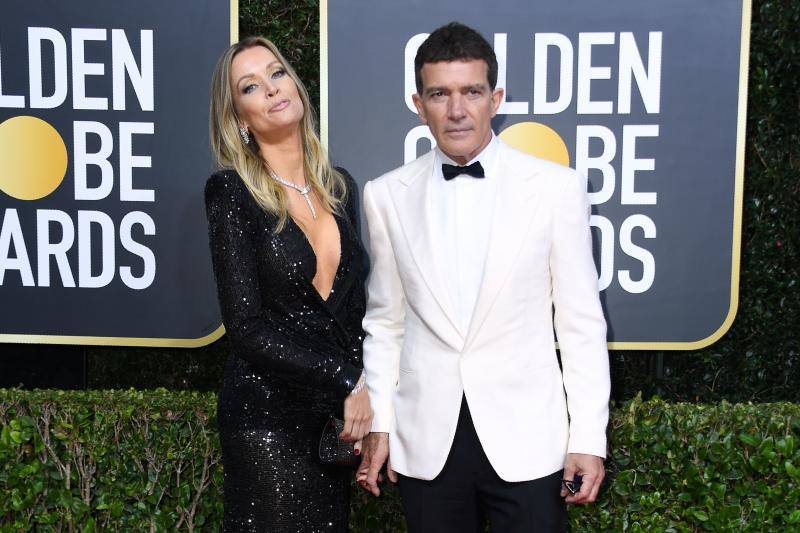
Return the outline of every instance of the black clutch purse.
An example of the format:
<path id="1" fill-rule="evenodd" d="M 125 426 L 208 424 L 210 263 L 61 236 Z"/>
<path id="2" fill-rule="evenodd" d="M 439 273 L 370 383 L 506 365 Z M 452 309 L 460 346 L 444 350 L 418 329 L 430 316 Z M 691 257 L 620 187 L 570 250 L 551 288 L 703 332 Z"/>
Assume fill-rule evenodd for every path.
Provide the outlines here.
<path id="1" fill-rule="evenodd" d="M 360 464 L 360 458 L 354 452 L 354 443 L 341 440 L 339 436 L 344 427 L 344 421 L 331 416 L 323 428 L 318 450 L 319 460 L 322 464 L 334 465 L 354 469 Z"/>

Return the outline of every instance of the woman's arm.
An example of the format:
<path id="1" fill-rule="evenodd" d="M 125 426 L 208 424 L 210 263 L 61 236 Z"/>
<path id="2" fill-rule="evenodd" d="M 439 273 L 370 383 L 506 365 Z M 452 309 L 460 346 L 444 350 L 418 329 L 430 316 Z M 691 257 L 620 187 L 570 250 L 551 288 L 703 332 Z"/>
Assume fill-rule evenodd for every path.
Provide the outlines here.
<path id="1" fill-rule="evenodd" d="M 356 384 L 362 370 L 347 362 L 341 353 L 321 353 L 298 343 L 263 315 L 257 271 L 257 256 L 253 237 L 254 232 L 253 221 L 248 217 L 246 201 L 248 192 L 234 172 L 220 172 L 212 176 L 206 184 L 205 199 L 212 259 L 223 320 L 234 354 L 250 363 L 261 372 L 268 374 L 273 373 L 301 384 L 332 392 L 342 397 L 347 396 Z M 331 344 L 331 350 L 338 350 L 335 346 Z"/>

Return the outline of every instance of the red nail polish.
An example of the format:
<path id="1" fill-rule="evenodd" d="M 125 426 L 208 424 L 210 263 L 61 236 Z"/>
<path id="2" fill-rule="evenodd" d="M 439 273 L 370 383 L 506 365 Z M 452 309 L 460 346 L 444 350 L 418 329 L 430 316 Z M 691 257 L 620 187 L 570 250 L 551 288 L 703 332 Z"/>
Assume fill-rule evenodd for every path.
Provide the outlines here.
<path id="1" fill-rule="evenodd" d="M 355 448 L 354 453 L 356 456 L 360 455 L 360 450 Z"/>

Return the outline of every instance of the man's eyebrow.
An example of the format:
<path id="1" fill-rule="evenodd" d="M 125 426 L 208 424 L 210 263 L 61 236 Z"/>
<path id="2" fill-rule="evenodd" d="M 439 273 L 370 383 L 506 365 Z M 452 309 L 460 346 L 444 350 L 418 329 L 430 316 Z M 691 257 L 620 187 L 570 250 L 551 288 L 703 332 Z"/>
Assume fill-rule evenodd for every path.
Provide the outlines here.
<path id="1" fill-rule="evenodd" d="M 435 92 L 444 92 L 445 88 L 441 86 L 432 86 L 425 88 L 424 93 L 423 94 L 428 95 Z"/>

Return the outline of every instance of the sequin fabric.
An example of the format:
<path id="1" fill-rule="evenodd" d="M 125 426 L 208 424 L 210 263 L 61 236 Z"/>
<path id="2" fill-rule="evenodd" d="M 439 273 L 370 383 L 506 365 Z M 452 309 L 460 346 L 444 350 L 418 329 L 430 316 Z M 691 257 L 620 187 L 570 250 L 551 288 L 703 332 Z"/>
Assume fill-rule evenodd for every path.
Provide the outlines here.
<path id="1" fill-rule="evenodd" d="M 330 296 L 324 301 L 312 284 L 317 262 L 313 251 L 301 229 L 291 219 L 280 233 L 273 232 L 278 219 L 260 209 L 235 171 L 223 170 L 211 176 L 206 185 L 205 194 L 211 252 L 221 309 L 231 349 L 219 394 L 218 417 L 224 473 L 224 530 L 232 532 L 347 532 L 350 471 L 320 464 L 315 460 L 321 432 L 331 413 L 342 417 L 343 400 L 356 384 L 362 370 L 362 320 L 365 308 L 364 282 L 368 267 L 358 228 L 356 182 L 344 171 L 349 190 L 344 216 L 334 215 L 341 237 L 341 256 Z"/>

